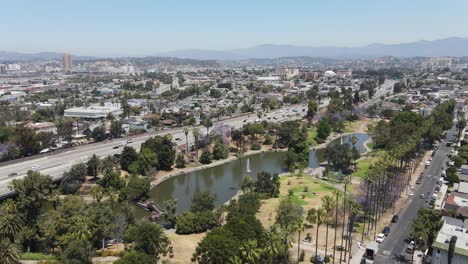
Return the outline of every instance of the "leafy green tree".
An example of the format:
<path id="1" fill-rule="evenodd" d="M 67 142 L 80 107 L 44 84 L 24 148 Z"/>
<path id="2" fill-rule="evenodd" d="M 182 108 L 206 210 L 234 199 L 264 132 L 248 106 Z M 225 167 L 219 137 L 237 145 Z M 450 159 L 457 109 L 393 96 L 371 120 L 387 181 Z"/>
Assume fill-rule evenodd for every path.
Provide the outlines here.
<path id="1" fill-rule="evenodd" d="M 332 127 L 330 123 L 328 118 L 322 118 L 317 124 L 317 140 L 318 138 L 319 142 L 323 142 L 330 134 L 332 131 Z"/>
<path id="2" fill-rule="evenodd" d="M 176 225 L 176 217 L 177 201 L 172 199 L 170 200 L 164 201 L 165 210 L 164 217 L 167 222 L 173 227 Z"/>
<path id="3" fill-rule="evenodd" d="M 89 257 L 89 253 L 87 248 L 86 246 L 86 242 L 85 242 L 77 240 L 69 243 L 65 249 L 59 257 L 59 260 L 65 263 L 70 264 L 90 264 L 92 263 Z"/>
<path id="4" fill-rule="evenodd" d="M 213 159 L 217 160 L 224 159 L 228 157 L 229 151 L 228 147 L 223 143 L 221 139 L 217 139 L 213 148 L 213 154 L 212 152 L 213 158 Z"/>
<path id="5" fill-rule="evenodd" d="M 212 161 L 212 155 L 208 147 L 208 146 L 204 148 L 202 153 L 200 157 L 200 162 L 203 164 L 210 164 Z"/>
<path id="6" fill-rule="evenodd" d="M 229 263 L 232 258 L 239 255 L 239 242 L 236 240 L 231 232 L 223 228 L 216 228 L 211 231 L 202 239 L 197 246 L 192 258 L 193 261 L 197 260 L 201 264 L 220 264 Z"/>
<path id="7" fill-rule="evenodd" d="M 273 175 L 267 172 L 262 171 L 257 174 L 257 179 L 254 184 L 254 189 L 256 193 L 264 195 L 266 198 L 277 197 L 279 194 L 279 178 L 277 174 L 273 174 Z"/>
<path id="8" fill-rule="evenodd" d="M 18 211 L 23 217 L 22 220 L 30 225 L 35 225 L 44 205 L 48 200 L 48 198 L 51 194 L 54 186 L 50 176 L 40 174 L 39 172 L 32 171 L 28 171 L 26 176 L 22 179 L 14 179 L 10 184 L 10 189 L 17 193 L 16 204 Z"/>
<path id="9" fill-rule="evenodd" d="M 56 124 L 57 128 L 57 132 L 59 139 L 60 137 L 69 144 L 72 142 L 73 138 L 73 133 L 74 135 L 73 128 L 73 122 L 75 122 L 71 119 L 67 119 L 63 118 L 65 119 L 60 119 Z"/>
<path id="10" fill-rule="evenodd" d="M 15 130 L 15 143 L 20 149 L 22 156 L 28 156 L 33 155 L 38 153 L 40 149 L 40 145 L 35 132 L 34 130 L 30 128 L 23 125 L 18 125 Z"/>
<path id="11" fill-rule="evenodd" d="M 158 158 L 157 154 L 149 149 L 144 148 L 139 152 L 138 162 L 140 170 L 140 173 L 146 176 L 151 169 L 156 167 L 158 163 Z"/>
<path id="12" fill-rule="evenodd" d="M 146 222 L 141 222 L 131 226 L 127 230 L 124 237 L 126 242 L 134 242 L 135 247 L 134 247 L 136 251 L 143 252 L 157 259 L 159 259 L 160 254 L 165 254 L 168 250 L 169 244 L 169 240 L 162 229 L 159 224 Z"/>
<path id="13" fill-rule="evenodd" d="M 135 263 L 142 264 L 154 264 L 154 261 L 152 257 L 142 252 L 134 251 L 127 251 L 129 252 L 125 252 L 123 256 L 115 262 L 113 263 L 118 264 L 137 264 Z"/>
<path id="14" fill-rule="evenodd" d="M 93 176 L 95 180 L 97 178 L 99 171 L 100 163 L 100 159 L 95 155 L 97 154 L 93 154 L 93 156 L 88 160 L 87 165 L 87 170 L 88 174 Z"/>
<path id="15" fill-rule="evenodd" d="M 175 162 L 176 163 L 176 167 L 179 168 L 185 168 L 186 164 L 185 166 L 185 159 L 183 154 L 178 154 Z"/>
<path id="16" fill-rule="evenodd" d="M 302 216 L 303 210 L 301 206 L 296 206 L 292 203 L 290 199 L 282 199 L 276 211 L 277 212 L 275 222 L 282 228 L 287 230 L 297 223 Z"/>
<path id="17" fill-rule="evenodd" d="M 110 137 L 112 138 L 116 138 L 121 137 L 124 131 L 122 127 L 122 122 L 117 120 L 113 120 L 111 121 L 110 132 Z"/>
<path id="18" fill-rule="evenodd" d="M 211 194 L 211 193 L 207 191 L 205 192 L 197 192 L 195 193 L 193 198 L 192 199 L 192 204 L 190 210 L 192 212 L 197 212 L 210 211 L 214 210 L 214 204 L 216 199 L 215 195 Z"/>
<path id="19" fill-rule="evenodd" d="M 40 144 L 40 148 L 43 149 L 54 147 L 56 146 L 56 144 L 55 139 L 56 141 L 55 134 L 52 132 L 47 132 L 41 131 L 36 134 L 36 137 L 38 141 Z"/>
<path id="20" fill-rule="evenodd" d="M 125 146 L 122 151 L 120 158 L 120 164 L 122 169 L 128 171 L 128 167 L 134 162 L 138 160 L 138 154 L 134 148 L 130 146 Z"/>
<path id="21" fill-rule="evenodd" d="M 177 217 L 176 234 L 186 234 L 199 233 L 204 232 L 216 226 L 216 221 L 214 213 L 211 211 L 204 210 L 206 211 L 192 212 L 186 212 Z"/>
<path id="22" fill-rule="evenodd" d="M 310 100 L 308 103 L 307 117 L 309 120 L 313 119 L 315 115 L 318 110 L 318 105 L 316 100 Z"/>
<path id="23" fill-rule="evenodd" d="M 80 187 L 81 185 L 85 180 L 86 175 L 87 171 L 87 167 L 84 163 L 80 163 L 72 166 L 72 168 L 68 171 L 64 172 L 62 181 L 61 181 L 59 185 L 59 189 L 62 193 L 67 194 L 72 194 L 76 192 Z"/>
<path id="24" fill-rule="evenodd" d="M 94 128 L 92 132 L 92 136 L 95 140 L 99 142 L 105 140 L 107 138 L 106 131 L 105 127 L 103 126 L 99 126 L 95 128 Z"/>
<path id="25" fill-rule="evenodd" d="M 126 187 L 121 193 L 121 197 L 129 201 L 135 202 L 140 200 L 149 198 L 150 187 L 150 183 L 149 179 L 141 178 L 134 176 L 132 176 L 129 181 Z"/>

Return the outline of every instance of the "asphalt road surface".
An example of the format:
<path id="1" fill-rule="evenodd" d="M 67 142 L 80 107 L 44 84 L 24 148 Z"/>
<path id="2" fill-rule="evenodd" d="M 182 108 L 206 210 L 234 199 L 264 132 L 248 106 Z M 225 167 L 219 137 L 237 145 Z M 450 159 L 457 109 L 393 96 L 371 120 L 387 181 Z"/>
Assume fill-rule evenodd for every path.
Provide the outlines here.
<path id="1" fill-rule="evenodd" d="M 447 132 L 446 139 L 439 144 L 439 149 L 436 151 L 429 168 L 425 169 L 423 173 L 423 179 L 421 184 L 415 186 L 414 192 L 414 196 L 409 196 L 402 208 L 396 211 L 399 217 L 399 221 L 396 223 L 388 223 L 391 229 L 390 233 L 380 245 L 379 243 L 379 251 L 374 262 L 376 264 L 399 263 L 411 263 L 412 259 L 412 255 L 406 252 L 407 243 L 405 240 L 408 238 L 411 231 L 411 225 L 412 221 L 417 215 L 418 209 L 428 206 L 428 198 L 421 199 L 419 195 L 423 194 L 426 196 L 428 192 L 432 195 L 436 186 L 436 182 L 440 177 L 442 171 L 442 167 L 446 168 L 447 155 L 450 153 L 450 148 L 446 146 L 446 142 L 454 138 L 457 135 L 455 127 L 454 127 Z"/>
<path id="2" fill-rule="evenodd" d="M 128 137 L 118 139 L 105 141 L 97 143 L 84 145 L 71 148 L 62 152 L 52 152 L 44 156 L 41 155 L 27 159 L 15 161 L 7 164 L 0 164 L 0 198 L 14 193 L 9 188 L 9 182 L 13 179 L 19 179 L 24 177 L 29 170 L 35 170 L 51 176 L 54 180 L 58 180 L 63 176 L 63 172 L 69 169 L 74 164 L 85 162 L 94 154 L 101 158 L 122 152 L 122 147 L 113 148 L 130 138 Z M 259 121 L 265 120 L 273 122 L 281 122 L 289 120 L 301 119 L 305 114 L 307 110 L 305 105 L 293 105 L 263 114 Z M 182 128 L 166 130 L 151 133 L 147 133 L 137 136 L 131 137 L 133 142 L 128 144 L 139 151 L 140 145 L 148 138 L 169 133 L 173 134 L 173 139 L 177 145 L 181 145 L 185 144 L 185 135 Z M 218 124 L 222 124 L 237 128 L 247 123 L 256 121 L 259 117 L 254 113 L 247 116 L 242 116 L 216 122 L 214 122 L 213 128 Z M 199 126 L 201 135 L 206 134 L 206 128 Z M 191 144 L 194 140 L 192 134 L 190 132 L 188 138 Z M 18 173 L 13 177 L 8 176 L 12 173 Z"/>

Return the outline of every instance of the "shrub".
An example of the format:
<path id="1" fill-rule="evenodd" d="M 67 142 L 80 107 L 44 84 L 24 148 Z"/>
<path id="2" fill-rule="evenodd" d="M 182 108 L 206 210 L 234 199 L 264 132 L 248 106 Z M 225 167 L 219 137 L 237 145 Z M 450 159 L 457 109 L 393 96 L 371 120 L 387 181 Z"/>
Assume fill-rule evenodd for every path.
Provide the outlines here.
<path id="1" fill-rule="evenodd" d="M 299 259 L 297 259 L 301 262 L 304 261 L 305 255 L 305 254 L 304 250 L 301 250 L 299 257 Z"/>
<path id="2" fill-rule="evenodd" d="M 216 223 L 214 213 L 211 211 L 206 211 L 200 212 L 195 213 L 191 212 L 187 212 L 177 217 L 176 228 L 176 234 L 186 234 L 199 233 L 204 232 L 216 226 Z"/>
<path id="3" fill-rule="evenodd" d="M 251 146 L 251 150 L 260 150 L 261 148 L 261 146 L 259 142 L 258 141 L 254 141 Z"/>
<path id="4" fill-rule="evenodd" d="M 176 167 L 179 168 L 185 168 L 185 160 L 184 155 L 180 153 L 179 155 L 178 153 L 175 163 L 176 163 Z"/>

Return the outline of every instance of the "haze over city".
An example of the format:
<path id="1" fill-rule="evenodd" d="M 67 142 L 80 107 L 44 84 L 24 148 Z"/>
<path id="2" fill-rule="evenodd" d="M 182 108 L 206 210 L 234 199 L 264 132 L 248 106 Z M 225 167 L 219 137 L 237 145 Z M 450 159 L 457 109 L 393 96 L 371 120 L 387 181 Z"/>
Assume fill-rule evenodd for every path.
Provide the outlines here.
<path id="1" fill-rule="evenodd" d="M 197 49 L 226 50 L 251 47 L 264 44 L 283 44 L 303 46 L 328 46 L 351 47 L 363 46 L 375 43 L 394 44 L 451 37 L 468 37 L 468 18 L 465 14 L 468 7 L 467 1 L 450 0 L 382 1 L 361 0 L 355 1 L 263 1 L 147 1 L 143 0 L 131 1 L 44 1 L 22 0 L 20 1 L 1 1 L 1 14 L 3 19 L 10 22 L 0 29 L 2 40 L 0 50 L 24 52 L 34 52 L 53 51 L 95 56 L 152 55 L 163 52 L 184 49 Z"/>

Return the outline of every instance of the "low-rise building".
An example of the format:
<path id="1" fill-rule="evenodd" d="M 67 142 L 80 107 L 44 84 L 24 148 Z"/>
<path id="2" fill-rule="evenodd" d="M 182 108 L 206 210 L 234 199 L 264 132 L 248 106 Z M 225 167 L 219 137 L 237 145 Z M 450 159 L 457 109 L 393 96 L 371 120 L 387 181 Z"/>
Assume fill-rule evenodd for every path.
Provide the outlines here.
<path id="1" fill-rule="evenodd" d="M 118 118 L 123 112 L 121 108 L 119 107 L 96 106 L 91 106 L 93 107 L 77 107 L 66 109 L 64 112 L 64 116 L 67 117 L 73 117 L 87 119 L 98 119 L 105 118 L 111 114 L 115 117 Z"/>
<path id="2" fill-rule="evenodd" d="M 433 242 L 432 264 L 448 264 L 448 257 L 450 240 L 456 235 L 456 239 L 455 246 L 452 260 L 451 264 L 461 264 L 468 263 L 468 229 L 466 229 L 466 226 L 460 226 L 460 224 L 452 221 L 445 221 L 442 227 L 438 233 L 434 243 Z"/>

